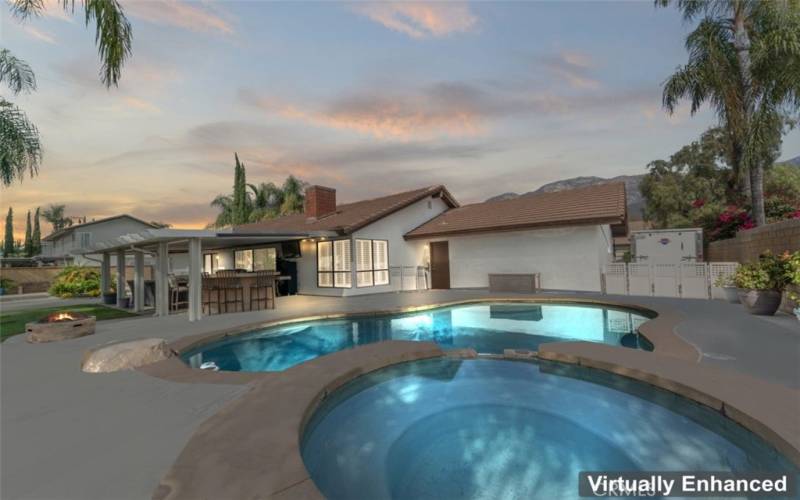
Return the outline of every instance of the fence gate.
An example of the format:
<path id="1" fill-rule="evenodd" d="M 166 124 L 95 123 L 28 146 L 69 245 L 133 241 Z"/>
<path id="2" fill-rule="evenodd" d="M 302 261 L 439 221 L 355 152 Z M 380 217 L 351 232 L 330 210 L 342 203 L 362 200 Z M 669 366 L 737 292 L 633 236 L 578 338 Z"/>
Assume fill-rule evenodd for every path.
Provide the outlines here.
<path id="1" fill-rule="evenodd" d="M 685 262 L 676 264 L 666 264 L 654 263 L 650 264 L 638 263 L 623 264 L 619 263 L 607 264 L 603 270 L 603 293 L 688 298 L 717 298 L 722 296 L 720 288 L 714 286 L 720 276 L 732 276 L 738 266 L 736 262 L 692 263 Z"/>
<path id="2" fill-rule="evenodd" d="M 652 276 L 652 266 L 648 264 L 633 263 L 627 264 L 628 272 L 628 288 L 626 293 L 630 295 L 652 295 L 653 291 Z"/>
<path id="3" fill-rule="evenodd" d="M 703 263 L 682 263 L 680 266 L 680 296 L 686 298 L 709 298 L 709 288 L 710 284 L 708 278 L 708 266 Z"/>
<path id="4" fill-rule="evenodd" d="M 652 295 L 666 297 L 676 297 L 680 296 L 680 287 L 678 271 L 678 265 L 674 264 L 652 264 Z"/>

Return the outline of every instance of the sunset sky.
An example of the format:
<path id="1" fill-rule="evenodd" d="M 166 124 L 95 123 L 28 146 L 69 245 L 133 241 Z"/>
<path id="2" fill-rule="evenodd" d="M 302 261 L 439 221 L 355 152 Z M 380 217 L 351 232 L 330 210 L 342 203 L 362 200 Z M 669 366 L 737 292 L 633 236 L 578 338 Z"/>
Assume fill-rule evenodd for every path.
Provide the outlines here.
<path id="1" fill-rule="evenodd" d="M 120 87 L 107 90 L 100 84 L 93 30 L 85 28 L 82 17 L 51 8 L 47 15 L 21 24 L 2 4 L 1 44 L 29 63 L 38 76 L 38 91 L 12 98 L 40 128 L 45 154 L 39 176 L 0 190 L 2 214 L 12 205 L 21 238 L 27 209 L 65 202 L 68 215 L 96 218 L 122 213 L 171 223 L 177 227 L 202 227 L 215 217 L 209 203 L 216 194 L 231 191 L 234 150 L 245 163 L 249 182 L 281 181 L 291 173 L 309 182 L 337 188 L 339 201 L 351 201 L 433 184 L 445 184 L 460 202 L 475 202 L 506 191 L 526 192 L 550 181 L 581 175 L 608 176 L 643 173 L 649 160 L 666 157 L 715 122 L 708 110 L 691 118 L 685 105 L 671 118 L 660 107 L 661 84 L 687 57 L 682 43 L 689 28 L 673 9 L 654 9 L 653 2 L 403 3 L 194 2 L 122 0 L 134 30 L 133 56 L 124 69 Z M 800 132 L 784 137 L 783 158 L 800 155 Z"/>

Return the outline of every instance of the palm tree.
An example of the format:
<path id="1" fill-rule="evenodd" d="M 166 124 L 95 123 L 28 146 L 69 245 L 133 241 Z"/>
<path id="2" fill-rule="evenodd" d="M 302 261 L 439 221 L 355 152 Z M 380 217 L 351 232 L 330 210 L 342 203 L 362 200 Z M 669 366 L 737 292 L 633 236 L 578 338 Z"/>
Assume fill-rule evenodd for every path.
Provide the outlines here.
<path id="1" fill-rule="evenodd" d="M 20 109 L 0 96 L 0 182 L 7 187 L 16 179 L 21 180 L 26 171 L 32 176 L 37 174 L 42 155 L 38 132 L 35 126 Z M 12 55 L 7 49 L 0 49 L 0 82 L 5 82 L 14 95 L 32 92 L 36 87 L 36 80 L 33 72 L 28 64 Z"/>
<path id="2" fill-rule="evenodd" d="M 42 156 L 42 151 L 37 128 L 17 106 L 0 96 L 0 183 L 7 188 L 14 180 L 22 180 L 26 170 L 31 177 L 37 174 Z M 95 40 L 102 64 L 101 79 L 107 88 L 118 84 L 124 62 L 130 56 L 132 33 L 130 24 L 117 0 L 82 0 L 85 23 L 95 22 Z M 0 82 L 5 82 L 14 95 L 35 90 L 36 86 L 35 76 L 29 65 L 11 54 L 7 49 L 0 49 Z M 10 0 L 12 12 L 23 21 L 42 13 L 45 7 L 43 0 Z M 63 8 L 74 13 L 75 0 L 60 0 Z"/>
<path id="3" fill-rule="evenodd" d="M 656 5 L 665 6 L 675 3 L 683 13 L 685 20 L 692 21 L 702 16 L 702 20 L 686 40 L 689 62 L 668 79 L 664 87 L 663 104 L 670 113 L 681 99 L 690 98 L 694 114 L 703 103 L 709 103 L 716 111 L 721 124 L 726 128 L 731 144 L 731 163 L 751 201 L 754 219 L 759 226 L 765 223 L 763 184 L 763 172 L 781 138 L 785 113 L 800 104 L 800 9 L 796 0 L 780 2 L 757 2 L 746 0 L 656 0 Z"/>
<path id="4" fill-rule="evenodd" d="M 248 184 L 248 186 L 252 192 L 252 202 L 253 206 L 250 215 L 250 221 L 254 222 L 265 219 L 274 218 L 280 215 L 280 208 L 283 203 L 284 197 L 283 191 L 273 183 L 262 183 L 258 185 Z"/>
<path id="5" fill-rule="evenodd" d="M 285 181 L 282 187 L 283 197 L 283 201 L 280 209 L 281 215 L 286 215 L 300 213 L 303 211 L 305 198 L 304 194 L 307 184 L 292 175 L 290 175 Z"/>
<path id="6" fill-rule="evenodd" d="M 221 211 L 217 216 L 214 222 L 208 225 L 210 227 L 224 227 L 233 224 L 235 208 L 232 195 L 218 195 L 210 204 L 211 207 L 217 208 Z"/>
<path id="7" fill-rule="evenodd" d="M 58 231 L 72 225 L 72 219 L 64 216 L 65 208 L 63 204 L 59 205 L 51 204 L 48 208 L 44 209 L 40 215 L 53 226 L 53 232 Z"/>

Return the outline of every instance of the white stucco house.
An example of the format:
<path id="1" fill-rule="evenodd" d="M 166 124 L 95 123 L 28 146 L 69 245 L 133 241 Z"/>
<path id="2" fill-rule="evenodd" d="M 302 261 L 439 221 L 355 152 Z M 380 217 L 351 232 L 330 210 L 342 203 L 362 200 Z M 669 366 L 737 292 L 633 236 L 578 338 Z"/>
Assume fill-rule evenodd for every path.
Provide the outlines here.
<path id="1" fill-rule="evenodd" d="M 92 266 L 100 266 L 100 256 L 84 253 L 96 243 L 113 239 L 126 234 L 135 233 L 157 227 L 152 224 L 127 214 L 121 214 L 114 216 L 90 221 L 70 226 L 54 232 L 42 238 L 42 251 L 39 259 L 47 262 Z"/>
<path id="2" fill-rule="evenodd" d="M 86 250 L 103 255 L 103 262 L 133 252 L 138 270 L 146 254 L 156 258 L 156 289 L 166 290 L 167 274 L 188 274 L 190 282 L 189 319 L 199 319 L 201 274 L 230 269 L 249 271 L 274 270 L 291 277 L 289 293 L 341 296 L 430 288 L 487 288 L 490 274 L 539 274 L 541 288 L 558 290 L 601 291 L 601 268 L 613 259 L 613 237 L 627 234 L 627 217 L 624 184 L 617 183 L 461 206 L 444 186 L 435 186 L 339 205 L 333 188 L 312 186 L 307 189 L 304 213 L 218 230 L 147 229 L 101 242 Z M 164 302 L 157 302 L 157 312 L 166 314 Z"/>

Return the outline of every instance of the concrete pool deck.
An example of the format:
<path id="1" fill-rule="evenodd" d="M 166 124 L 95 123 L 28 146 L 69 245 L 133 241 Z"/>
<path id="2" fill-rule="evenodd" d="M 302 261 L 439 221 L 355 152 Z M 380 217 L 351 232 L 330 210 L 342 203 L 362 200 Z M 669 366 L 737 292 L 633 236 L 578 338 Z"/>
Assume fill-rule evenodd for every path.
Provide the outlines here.
<path id="1" fill-rule="evenodd" d="M 0 368 L 2 395 L 2 458 L 0 493 L 1 498 L 149 498 L 199 425 L 250 388 L 240 383 L 184 384 L 133 371 L 108 374 L 86 374 L 79 371 L 83 350 L 110 342 L 158 337 L 173 341 L 191 335 L 207 335 L 243 326 L 304 316 L 386 310 L 429 304 L 491 297 L 484 289 L 383 294 L 346 298 L 297 296 L 279 298 L 277 310 L 215 316 L 190 324 L 181 314 L 164 318 L 142 317 L 98 323 L 96 335 L 58 343 L 30 346 L 20 335 L 2 343 Z M 700 351 L 694 364 L 730 370 L 795 391 L 800 385 L 800 323 L 789 317 L 767 320 L 749 315 L 739 306 L 716 301 L 668 299 L 577 294 L 578 298 L 603 300 L 675 311 L 674 333 Z M 534 297 L 519 295 L 504 295 L 508 297 Z"/>

